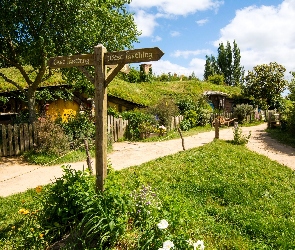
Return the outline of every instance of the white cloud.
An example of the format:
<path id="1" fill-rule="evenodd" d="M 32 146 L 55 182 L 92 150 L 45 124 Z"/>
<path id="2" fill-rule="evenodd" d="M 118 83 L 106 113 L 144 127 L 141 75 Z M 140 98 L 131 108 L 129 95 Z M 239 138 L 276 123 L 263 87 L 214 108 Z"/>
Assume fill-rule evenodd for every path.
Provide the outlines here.
<path id="1" fill-rule="evenodd" d="M 203 26 L 205 24 L 210 20 L 207 19 L 202 19 L 195 22 L 200 26 Z"/>
<path id="2" fill-rule="evenodd" d="M 197 12 L 198 11 L 202 11 L 210 9 L 218 9 L 221 4 L 222 6 L 223 2 L 224 1 L 212 0 L 182 0 L 181 3 L 177 0 L 133 0 L 130 4 L 131 7 L 137 9 L 149 9 L 155 7 L 157 8 L 158 12 L 175 15 L 185 15 Z"/>
<path id="3" fill-rule="evenodd" d="M 188 75 L 192 73 L 192 72 L 189 71 L 189 69 L 179 65 L 171 63 L 170 61 L 165 60 L 161 60 L 152 63 L 153 67 L 153 73 L 157 74 L 155 75 L 160 75 L 164 73 L 167 74 L 170 72 L 172 74 L 176 73 L 176 74 L 180 75 L 185 74 L 183 75 Z"/>
<path id="4" fill-rule="evenodd" d="M 176 73 L 178 75 L 184 75 L 188 76 L 192 74 L 193 71 L 199 79 L 203 79 L 205 60 L 197 58 L 194 58 L 190 63 L 189 67 L 184 67 L 177 64 L 171 63 L 170 61 L 164 60 L 156 61 L 152 63 L 153 67 L 153 71 L 156 75 L 160 75 L 164 73 L 167 74 L 170 72 L 172 74 Z"/>
<path id="5" fill-rule="evenodd" d="M 140 10 L 135 14 L 134 18 L 135 22 L 137 25 L 138 30 L 142 32 L 141 36 L 143 37 L 152 35 L 154 31 L 154 29 L 158 24 L 156 21 L 157 16 L 155 15 L 149 14 L 142 10 Z"/>
<path id="6" fill-rule="evenodd" d="M 211 54 L 213 53 L 209 50 L 196 50 L 192 51 L 188 50 L 181 51 L 183 50 L 178 50 L 174 51 L 171 55 L 171 56 L 176 57 L 181 57 L 188 58 L 190 56 L 194 56 L 203 54 L 206 55 Z"/>
<path id="7" fill-rule="evenodd" d="M 221 37 L 213 43 L 216 47 L 221 42 L 225 43 L 228 41 L 232 42 L 236 40 L 237 44 L 241 51 L 241 64 L 244 65 L 246 70 L 252 70 L 254 66 L 265 63 L 267 64 L 274 61 L 286 67 L 288 72 L 291 70 L 295 70 L 294 57 L 295 59 L 295 30 L 293 26 L 295 22 L 295 0 L 286 0 L 277 6 L 252 6 L 236 11 L 236 16 L 230 23 L 221 30 Z"/>
<path id="8" fill-rule="evenodd" d="M 176 31 L 171 31 L 170 34 L 172 37 L 180 36 L 180 32 Z"/>
<path id="9" fill-rule="evenodd" d="M 200 79 L 202 80 L 203 79 L 204 71 L 204 66 L 206 61 L 203 59 L 197 58 L 195 58 L 191 60 L 190 64 L 189 64 L 191 69 L 194 69 L 191 71 L 194 71 L 195 75 Z"/>
<path id="10" fill-rule="evenodd" d="M 156 21 L 157 18 L 172 18 L 172 16 L 176 16 L 180 15 L 183 16 L 194 13 L 198 11 L 203 11 L 212 9 L 216 11 L 223 2 L 219 0 L 182 0 L 180 5 L 179 0 L 133 0 L 129 5 L 130 9 L 135 12 L 135 23 L 137 24 L 138 30 L 142 31 L 142 36 L 152 36 L 155 28 L 158 24 Z M 156 13 L 154 10 L 156 7 Z M 156 14 L 150 14 L 151 12 Z"/>
<path id="11" fill-rule="evenodd" d="M 159 36 L 156 36 L 152 38 L 152 42 L 157 42 L 162 40 L 163 39 Z"/>

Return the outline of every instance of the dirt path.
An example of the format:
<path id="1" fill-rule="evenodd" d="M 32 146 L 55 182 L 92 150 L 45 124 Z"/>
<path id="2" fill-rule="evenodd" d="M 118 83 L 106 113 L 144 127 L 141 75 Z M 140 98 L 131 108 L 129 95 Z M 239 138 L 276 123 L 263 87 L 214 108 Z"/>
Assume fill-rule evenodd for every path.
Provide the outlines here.
<path id="1" fill-rule="evenodd" d="M 0 162 L 0 196 L 4 197 L 18 192 L 22 192 L 29 188 L 33 188 L 39 185 L 43 185 L 51 182 L 56 178 L 62 176 L 62 172 L 61 165 L 46 167 L 42 167 L 34 165 L 28 165 L 13 158 L 3 158 Z M 159 142 L 134 142 L 124 142 L 114 143 L 113 148 L 113 152 L 108 155 L 114 169 L 119 170 L 130 166 L 137 165 L 164 156 L 182 151 L 182 146 L 181 139 L 176 139 L 172 140 Z M 290 168 L 295 169 L 295 149 L 281 144 L 270 138 L 264 131 L 266 128 L 266 124 L 262 124 L 254 127 L 242 128 L 244 134 L 248 134 L 248 131 L 251 131 L 252 135 L 247 146 L 250 149 L 266 156 Z M 209 132 L 200 133 L 196 135 L 184 138 L 184 144 L 186 149 L 198 147 L 210 142 L 214 139 L 215 133 L 213 130 Z M 220 139 L 229 140 L 233 139 L 233 135 L 232 128 L 220 130 Z M 71 163 L 72 168 L 81 169 L 86 168 L 86 162 L 80 162 L 76 163 Z"/>

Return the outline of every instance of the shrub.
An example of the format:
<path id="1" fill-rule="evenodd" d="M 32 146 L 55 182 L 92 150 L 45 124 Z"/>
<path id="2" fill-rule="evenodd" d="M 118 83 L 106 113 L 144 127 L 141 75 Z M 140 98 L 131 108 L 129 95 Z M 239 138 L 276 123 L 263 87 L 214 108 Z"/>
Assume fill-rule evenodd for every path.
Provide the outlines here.
<path id="1" fill-rule="evenodd" d="M 292 107 L 290 109 L 287 115 L 287 128 L 289 132 L 294 133 L 295 131 L 295 102 Z"/>
<path id="2" fill-rule="evenodd" d="M 254 110 L 252 105 L 244 104 L 240 104 L 242 105 L 237 105 L 234 109 L 233 115 L 238 119 L 238 122 L 243 123 L 244 123 L 245 120 L 248 114 L 249 116 L 253 111 Z"/>
<path id="3" fill-rule="evenodd" d="M 156 116 L 157 121 L 160 125 L 164 125 L 165 127 L 169 127 L 170 125 L 171 117 L 179 115 L 179 110 L 177 106 L 174 102 L 174 101 L 168 98 L 165 98 L 158 102 L 158 104 L 152 107 L 148 108 L 147 112 Z"/>
<path id="4" fill-rule="evenodd" d="M 183 100 L 179 100 L 177 103 L 178 108 L 180 112 L 181 115 L 182 113 L 182 115 L 187 111 L 191 110 L 195 110 L 196 109 L 196 105 L 194 101 L 191 99 L 182 99 Z"/>
<path id="5" fill-rule="evenodd" d="M 107 113 L 107 114 L 117 118 L 121 115 L 120 114 L 115 108 L 109 107 L 108 106 Z"/>
<path id="6" fill-rule="evenodd" d="M 86 138 L 91 138 L 93 139 L 95 135 L 95 125 L 89 113 L 85 112 L 86 113 L 79 113 L 75 116 L 70 117 L 67 122 L 62 122 L 60 118 L 58 118 L 56 122 L 61 126 L 65 133 L 70 139 L 70 140 L 74 146 L 77 146 L 83 140 Z"/>
<path id="7" fill-rule="evenodd" d="M 135 68 L 131 68 L 129 73 L 128 74 L 124 74 L 124 80 L 125 80 L 131 83 L 135 83 L 140 82 L 141 78 L 140 71 L 136 70 Z"/>
<path id="8" fill-rule="evenodd" d="M 136 110 L 132 111 L 126 111 L 122 113 L 122 118 L 126 120 L 128 120 L 128 125 L 126 133 L 126 137 L 132 140 L 135 140 L 140 139 L 140 128 L 141 124 L 145 123 L 148 124 L 156 125 L 156 122 L 155 117 L 150 114 L 145 113 L 139 110 Z"/>
<path id="9" fill-rule="evenodd" d="M 223 75 L 216 74 L 208 77 L 208 82 L 213 83 L 211 84 L 221 85 L 225 85 L 225 80 Z"/>
<path id="10" fill-rule="evenodd" d="M 250 130 L 248 136 L 242 134 L 242 129 L 237 126 L 233 128 L 233 132 L 234 138 L 232 142 L 233 144 L 238 145 L 243 145 L 247 144 L 251 136 L 251 132 Z"/>
<path id="11" fill-rule="evenodd" d="M 196 111 L 194 110 L 188 110 L 190 111 L 186 111 L 184 114 L 184 120 L 186 120 L 190 123 L 191 127 L 196 127 L 197 125 L 199 116 L 198 115 Z"/>
<path id="12" fill-rule="evenodd" d="M 184 119 L 184 121 L 183 119 L 180 123 L 180 129 L 183 131 L 187 131 L 191 129 L 192 127 L 192 126 L 189 120 Z"/>
<path id="13" fill-rule="evenodd" d="M 128 220 L 128 213 L 130 206 L 128 197 L 117 192 L 114 192 L 110 189 L 106 189 L 103 194 L 100 192 L 96 193 L 94 183 L 95 183 L 94 176 L 90 175 L 88 171 L 84 172 L 71 169 L 70 166 L 63 166 L 64 175 L 56 180 L 53 184 L 45 188 L 42 200 L 43 208 L 39 217 L 42 227 L 47 229 L 47 241 L 52 242 L 59 240 L 67 234 L 67 238 L 63 243 L 66 247 L 62 249 L 109 249 L 114 246 L 125 231 Z"/>
<path id="14" fill-rule="evenodd" d="M 198 120 L 197 125 L 200 126 L 204 126 L 210 123 L 210 119 L 211 113 L 208 109 L 200 108 L 197 110 L 198 116 Z"/>
<path id="15" fill-rule="evenodd" d="M 181 122 L 180 127 L 182 130 L 186 131 L 190 129 L 191 128 L 198 126 L 204 126 L 210 122 L 210 112 L 206 109 L 200 107 L 193 110 L 189 110 L 184 112 L 183 117 L 184 115 L 184 120 Z"/>
<path id="16" fill-rule="evenodd" d="M 63 166 L 64 175 L 60 178 L 57 178 L 55 182 L 44 190 L 42 198 L 43 209 L 40 215 L 41 225 L 48 230 L 48 235 L 51 235 L 51 240 L 57 240 L 70 230 L 71 228 L 83 218 L 82 214 L 86 207 L 90 205 L 95 194 L 94 182 L 94 176 L 92 176 L 87 172 L 77 171 L 69 167 L 71 166 Z"/>
<path id="17" fill-rule="evenodd" d="M 68 136 L 64 133 L 63 129 L 57 124 L 49 119 L 44 119 L 46 120 L 42 120 L 35 123 L 35 127 L 37 132 L 37 140 L 34 145 L 34 151 L 37 153 L 43 153 L 49 155 L 57 155 L 57 156 L 67 152 L 70 148 L 69 144 L 69 140 Z"/>
<path id="18" fill-rule="evenodd" d="M 15 124 L 29 123 L 29 112 L 26 108 L 25 110 L 21 110 L 16 116 L 12 118 L 12 122 Z"/>

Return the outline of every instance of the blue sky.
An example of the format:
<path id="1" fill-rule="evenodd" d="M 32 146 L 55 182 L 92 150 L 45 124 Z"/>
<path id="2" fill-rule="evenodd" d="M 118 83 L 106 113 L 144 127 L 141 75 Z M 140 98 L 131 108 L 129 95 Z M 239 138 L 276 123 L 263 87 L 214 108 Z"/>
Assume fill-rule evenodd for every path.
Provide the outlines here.
<path id="1" fill-rule="evenodd" d="M 133 0 L 127 9 L 134 14 L 135 21 L 142 34 L 139 38 L 140 43 L 134 44 L 134 48 L 158 47 L 166 54 L 158 61 L 153 63 L 153 72 L 159 74 L 171 72 L 181 75 L 189 75 L 194 72 L 198 78 L 203 79 L 205 56 L 212 55 L 217 56 L 217 49 L 220 42 L 226 43 L 236 41 L 241 51 L 241 63 L 246 70 L 252 70 L 254 66 L 265 63 L 276 62 L 286 67 L 286 72 L 295 71 L 295 0 L 173 0 Z"/>

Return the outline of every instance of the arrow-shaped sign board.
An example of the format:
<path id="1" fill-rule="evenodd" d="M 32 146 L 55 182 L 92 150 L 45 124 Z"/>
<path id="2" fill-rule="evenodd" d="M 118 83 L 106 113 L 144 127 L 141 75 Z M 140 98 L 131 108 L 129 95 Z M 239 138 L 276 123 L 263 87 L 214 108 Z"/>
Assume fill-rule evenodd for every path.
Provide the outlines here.
<path id="1" fill-rule="evenodd" d="M 64 56 L 60 56 L 52 58 L 50 58 L 48 62 L 48 66 L 51 68 L 63 68 L 76 67 L 81 66 L 94 65 L 94 55 L 92 54 L 78 54 L 80 55 Z"/>
<path id="2" fill-rule="evenodd" d="M 157 47 L 153 48 L 147 48 L 131 50 L 113 52 L 109 52 L 105 53 L 104 57 L 104 61 L 105 65 L 125 64 L 130 63 L 146 62 L 153 61 L 157 61 L 165 54 Z"/>

